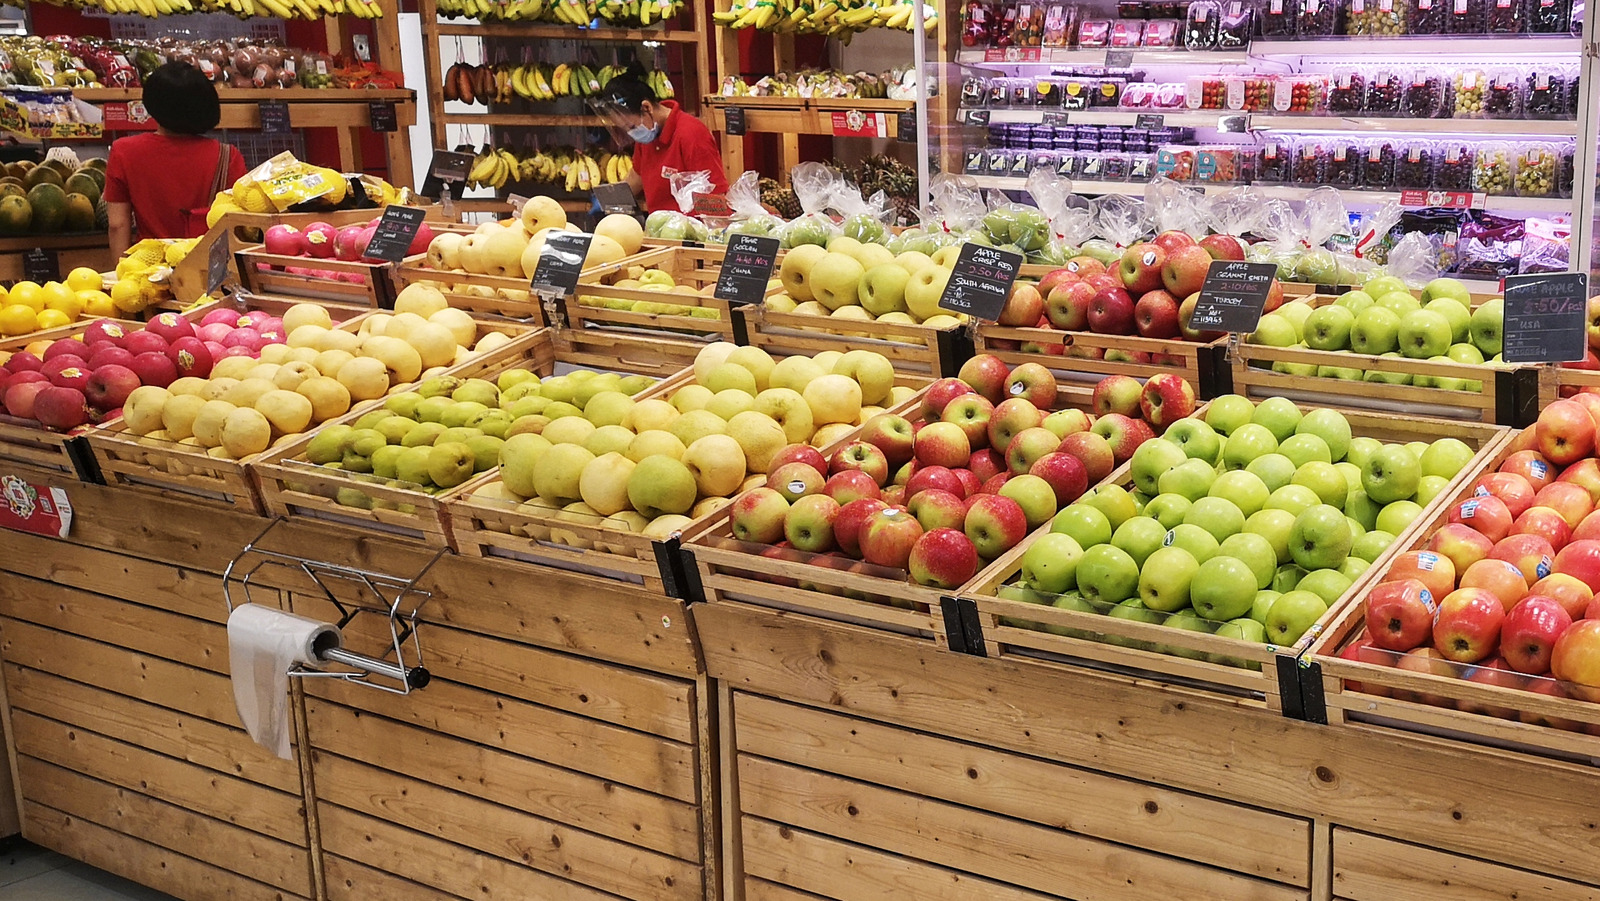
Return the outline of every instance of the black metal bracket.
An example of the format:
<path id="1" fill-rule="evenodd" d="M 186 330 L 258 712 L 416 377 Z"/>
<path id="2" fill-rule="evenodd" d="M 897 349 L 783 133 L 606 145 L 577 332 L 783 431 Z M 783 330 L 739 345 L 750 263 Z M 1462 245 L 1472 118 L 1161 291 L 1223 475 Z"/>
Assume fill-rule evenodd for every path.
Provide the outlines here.
<path id="1" fill-rule="evenodd" d="M 1301 676 L 1297 658 L 1279 655 L 1274 658 L 1280 699 L 1283 715 L 1287 718 L 1299 720 L 1306 719 L 1302 695 Z"/>
<path id="2" fill-rule="evenodd" d="M 742 305 L 738 306 L 730 305 L 730 324 L 732 328 L 734 343 L 740 346 L 749 346 L 749 326 L 746 311 L 749 307 Z"/>
<path id="3" fill-rule="evenodd" d="M 946 596 L 940 599 L 940 608 L 948 645 L 951 651 L 981 657 L 987 656 L 982 628 L 975 601 L 969 598 Z"/>
<path id="4" fill-rule="evenodd" d="M 938 377 L 952 378 L 957 376 L 963 364 L 975 354 L 975 347 L 971 330 L 966 327 L 937 331 L 937 343 L 939 362 Z"/>
<path id="5" fill-rule="evenodd" d="M 1209 353 L 1204 350 L 1198 360 L 1201 373 L 1201 385 L 1197 386 L 1202 400 L 1210 400 L 1234 392 L 1232 364 L 1228 357 L 1228 346 L 1224 344 L 1209 349 Z"/>
<path id="6" fill-rule="evenodd" d="M 1301 692 L 1304 721 L 1325 725 L 1329 723 L 1321 665 L 1302 656 L 1297 667 L 1301 675 Z"/>
<path id="7" fill-rule="evenodd" d="M 679 599 L 692 603 L 704 603 L 706 598 L 696 559 L 691 549 L 680 544 L 677 550 L 677 557 L 680 576 L 678 584 L 680 589 Z"/>
<path id="8" fill-rule="evenodd" d="M 1537 367 L 1528 367 L 1521 369 L 1495 372 L 1496 392 L 1496 404 L 1495 423 L 1521 428 L 1531 425 L 1536 421 L 1539 411 L 1539 373 Z"/>
<path id="9" fill-rule="evenodd" d="M 64 449 L 80 481 L 90 484 L 105 485 L 105 479 L 86 436 L 78 436 L 67 439 Z"/>
<path id="10" fill-rule="evenodd" d="M 652 550 L 662 579 L 664 593 L 669 597 L 683 599 L 682 589 L 681 561 L 679 552 L 680 542 L 676 536 L 652 542 Z"/>

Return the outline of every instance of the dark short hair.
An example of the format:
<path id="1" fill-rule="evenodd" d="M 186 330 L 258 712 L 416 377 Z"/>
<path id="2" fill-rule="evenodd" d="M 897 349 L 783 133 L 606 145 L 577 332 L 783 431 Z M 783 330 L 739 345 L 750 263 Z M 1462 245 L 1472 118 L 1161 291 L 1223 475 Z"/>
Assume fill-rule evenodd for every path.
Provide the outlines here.
<path id="1" fill-rule="evenodd" d="M 173 61 L 162 65 L 143 81 L 143 103 L 148 113 L 161 126 L 169 131 L 181 134 L 198 135 L 215 129 L 220 121 L 220 104 L 214 84 L 196 67 L 189 63 Z"/>
<path id="2" fill-rule="evenodd" d="M 654 103 L 658 102 L 658 97 L 646 81 L 643 69 L 636 60 L 625 72 L 612 78 L 606 85 L 607 99 L 612 103 L 630 112 L 639 113 L 645 100 Z"/>

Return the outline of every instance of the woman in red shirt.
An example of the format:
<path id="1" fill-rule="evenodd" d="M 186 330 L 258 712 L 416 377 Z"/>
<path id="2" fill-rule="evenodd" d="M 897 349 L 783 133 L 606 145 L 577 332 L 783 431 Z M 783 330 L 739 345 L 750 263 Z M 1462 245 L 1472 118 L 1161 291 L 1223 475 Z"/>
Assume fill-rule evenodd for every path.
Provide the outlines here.
<path id="1" fill-rule="evenodd" d="M 203 136 L 220 122 L 220 106 L 214 85 L 194 65 L 173 61 L 158 68 L 143 83 L 143 105 L 158 125 L 156 132 L 115 140 L 109 156 L 104 197 L 107 203 L 111 250 L 120 256 L 133 242 L 135 228 L 141 238 L 188 238 L 205 233 L 203 211 L 211 206 L 220 168 L 229 187 L 247 172 L 238 149 Z"/>
<path id="2" fill-rule="evenodd" d="M 627 72 L 610 80 L 599 105 L 616 131 L 623 133 L 633 142 L 633 171 L 627 178 L 636 195 L 643 195 L 645 211 L 680 210 L 663 169 L 683 172 L 708 171 L 716 192 L 723 195 L 728 188 L 719 146 L 706 125 L 697 118 L 682 111 L 674 101 L 659 99 L 643 77 L 643 72 L 636 62 Z"/>

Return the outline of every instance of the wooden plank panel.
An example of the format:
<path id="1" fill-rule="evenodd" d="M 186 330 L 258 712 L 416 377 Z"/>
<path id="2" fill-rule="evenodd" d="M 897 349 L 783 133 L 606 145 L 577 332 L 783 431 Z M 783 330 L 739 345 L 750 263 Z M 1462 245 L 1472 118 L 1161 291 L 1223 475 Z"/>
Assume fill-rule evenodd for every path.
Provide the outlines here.
<path id="1" fill-rule="evenodd" d="M 549 898 L 564 901 L 615 901 L 616 896 L 553 877 L 540 872 L 328 804 L 319 804 L 318 813 L 325 852 L 351 859 L 379 870 L 475 901 L 526 901 L 531 898 Z"/>
<path id="2" fill-rule="evenodd" d="M 305 897 L 290 894 L 201 861 L 33 802 L 24 802 L 24 835 L 28 840 L 77 860 L 183 899 L 204 899 L 208 901 L 306 901 Z"/>
<path id="3" fill-rule="evenodd" d="M 72 726 L 17 710 L 12 720 L 17 751 L 67 769 L 302 847 L 308 847 L 303 797 L 278 792 L 246 781 L 210 771 Z"/>
<path id="4" fill-rule="evenodd" d="M 302 784 L 298 768 L 293 761 L 283 761 L 252 741 L 242 729 L 191 716 L 30 669 L 9 665 L 5 667 L 6 686 L 14 709 L 28 710 L 210 769 L 301 796 Z"/>
<path id="5" fill-rule="evenodd" d="M 1059 894 L 1080 901 L 1136 901 L 1164 897 L 1237 901 L 1288 901 L 1308 898 L 1306 891 L 994 815 L 742 754 L 739 761 L 740 793 L 747 814 L 833 836 L 1027 888 Z"/>
<path id="6" fill-rule="evenodd" d="M 306 686 L 308 693 L 445 734 L 452 735 L 692 803 L 696 798 L 696 769 L 692 747 L 482 691 L 436 678 L 426 689 L 403 696 L 376 691 L 340 681 L 314 680 Z"/>
<path id="7" fill-rule="evenodd" d="M 687 681 L 656 675 L 630 668 L 446 627 L 426 623 L 418 629 L 428 668 L 436 676 L 556 709 L 686 742 L 694 741 L 693 686 Z M 347 645 L 354 647 L 387 646 L 390 640 L 386 625 L 371 617 L 358 617 L 346 631 Z M 294 595 L 293 610 L 304 615 L 327 620 L 337 611 L 325 600 Z M 357 637 L 368 640 L 358 644 Z"/>
<path id="8" fill-rule="evenodd" d="M 722 605 L 697 605 L 694 613 L 711 675 L 739 688 L 1137 779 L 1158 778 L 1169 786 L 1284 812 L 1359 826 L 1379 822 L 1389 836 L 1600 885 L 1600 829 L 1594 828 L 1594 768 L 1465 746 L 1458 742 L 1351 726 L 1329 729 L 1184 690 L 1037 662 L 970 658 L 891 636 Z M 1464 780 L 1441 777 L 1461 770 L 1496 773 L 1494 780 Z"/>
<path id="9" fill-rule="evenodd" d="M 7 554 L 3 566 L 7 571 L 222 623 L 226 621 L 228 611 L 223 599 L 221 580 L 215 576 L 162 563 L 89 547 L 75 546 L 62 541 L 18 532 L 6 535 Z"/>
<path id="10" fill-rule="evenodd" d="M 693 898 L 700 894 L 699 868 L 693 864 L 482 801 L 329 754 L 317 754 L 314 763 L 319 801 L 333 804 L 548 873 L 631 898 L 656 901 Z"/>
<path id="11" fill-rule="evenodd" d="M 744 891 L 744 901 L 822 901 L 820 896 L 761 879 L 746 877 L 743 883 Z"/>
<path id="12" fill-rule="evenodd" d="M 699 818 L 692 805 L 508 753 L 313 698 L 307 700 L 308 731 L 318 752 L 325 750 L 490 801 L 687 860 L 699 860 Z"/>
<path id="13" fill-rule="evenodd" d="M 324 860 L 328 901 L 373 901 L 378 898 L 384 901 L 454 901 L 456 897 L 334 855 L 325 855 Z"/>
<path id="14" fill-rule="evenodd" d="M 1352 901 L 1600 901 L 1600 889 L 1551 877 L 1340 828 L 1334 830 L 1334 894 Z"/>
<path id="15" fill-rule="evenodd" d="M 310 857 L 305 850 L 82 775 L 30 757 L 19 757 L 19 774 L 27 799 L 128 835 L 132 835 L 294 894 L 311 895 Z"/>
<path id="16" fill-rule="evenodd" d="M 1310 884 L 1306 849 L 1311 830 L 1307 821 L 1009 753 L 746 694 L 736 695 L 736 733 L 739 750 L 1035 822 L 1301 886 Z"/>
<path id="17" fill-rule="evenodd" d="M 0 580 L 0 615 L 215 672 L 228 674 L 228 648 L 225 628 L 217 624 L 31 578 L 15 575 Z"/>
<path id="18" fill-rule="evenodd" d="M 1062 897 L 1022 889 L 967 874 L 746 816 L 742 820 L 746 874 L 841 901 L 858 901 L 873 897 L 916 898 L 926 901 L 1043 901 Z"/>
<path id="19" fill-rule="evenodd" d="M 7 618 L 0 620 L 0 654 L 8 662 L 47 672 L 222 723 L 238 723 L 237 713 L 228 677 Z"/>

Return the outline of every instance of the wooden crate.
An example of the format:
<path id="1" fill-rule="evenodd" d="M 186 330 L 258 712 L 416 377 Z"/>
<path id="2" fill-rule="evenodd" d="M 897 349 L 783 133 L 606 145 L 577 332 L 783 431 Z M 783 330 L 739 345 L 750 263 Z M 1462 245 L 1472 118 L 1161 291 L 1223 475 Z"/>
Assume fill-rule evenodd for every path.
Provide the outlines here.
<path id="1" fill-rule="evenodd" d="M 425 254 L 408 257 L 395 267 L 393 274 L 397 294 L 407 286 L 418 283 L 434 285 L 442 292 L 451 307 L 483 315 L 503 316 L 541 327 L 550 324 L 539 300 L 529 292 L 529 278 L 504 277 L 438 270 L 427 267 Z"/>
<path id="2" fill-rule="evenodd" d="M 1334 827 L 1332 831 L 1332 881 L 1334 896 L 1347 901 L 1386 901 L 1403 898 L 1427 898 L 1436 901 L 1466 901 L 1470 899 L 1539 897 L 1600 900 L 1600 888 L 1557 877 L 1400 841 L 1344 827 Z"/>
<path id="3" fill-rule="evenodd" d="M 1293 647 L 1254 643 L 1081 611 L 1052 607 L 1050 597 L 1010 585 L 1020 572 L 1023 556 L 1036 538 L 1050 532 L 1048 523 L 996 561 L 960 592 L 977 608 L 969 627 L 978 627 L 983 654 L 993 657 L 1023 657 L 1070 665 L 1110 670 L 1239 697 L 1241 701 L 1296 715 L 1300 707 L 1294 661 L 1337 616 L 1342 604 L 1357 596 L 1428 518 L 1426 510 L 1367 571 Z M 1479 452 L 1428 509 L 1436 510 L 1509 440 L 1505 428 L 1478 424 L 1451 424 L 1379 414 L 1347 412 L 1353 435 L 1372 437 L 1388 442 L 1432 440 L 1447 432 L 1471 444 Z M 1126 464 L 1107 479 L 1111 483 L 1132 485 Z M 980 644 L 969 633 L 968 646 Z"/>
<path id="4" fill-rule="evenodd" d="M 1110 375 L 1126 375 L 1142 380 L 1163 372 L 1179 374 L 1195 387 L 1197 397 L 1208 400 L 1223 393 L 1226 338 L 1206 343 L 1132 336 L 1116 336 L 1042 328 L 1015 328 L 980 322 L 973 331 L 974 352 L 992 354 L 1013 367 L 1030 362 L 1045 366 L 1083 397 L 1085 406 L 1097 382 Z M 1106 359 L 1106 354 L 1113 354 L 1119 359 Z"/>
<path id="5" fill-rule="evenodd" d="M 373 308 L 392 308 L 395 294 L 392 278 L 393 264 L 356 262 L 272 254 L 267 253 L 260 244 L 241 248 L 235 256 L 241 284 L 246 291 L 297 298 L 326 300 Z M 287 272 L 289 267 L 322 270 L 350 277 L 349 281 Z"/>
<path id="6" fill-rule="evenodd" d="M 735 341 L 736 319 L 729 303 L 712 295 L 726 250 L 725 246 L 707 247 L 664 247 L 649 249 L 614 263 L 588 268 L 581 274 L 577 288 L 564 302 L 565 326 L 575 331 L 600 330 L 674 335 L 701 341 Z M 663 271 L 671 275 L 678 285 L 693 289 L 694 294 L 616 287 L 617 282 L 628 279 L 635 268 Z M 611 309 L 602 305 L 606 300 L 671 304 L 684 309 L 671 313 L 656 313 Z M 769 289 L 768 295 L 779 289 Z"/>
<path id="7" fill-rule="evenodd" d="M 941 329 L 913 323 L 843 320 L 812 314 L 779 312 L 763 306 L 746 309 L 745 315 L 748 343 L 763 348 L 775 356 L 861 349 L 877 351 L 893 361 L 897 369 L 926 374 L 933 378 L 954 377 L 972 353 L 972 343 L 966 327 L 957 326 Z"/>
<path id="8" fill-rule="evenodd" d="M 129 434 L 121 420 L 100 425 L 85 436 L 101 478 L 108 484 L 135 491 L 180 496 L 220 504 L 256 514 L 266 514 L 270 509 L 254 468 L 277 448 L 237 459 L 212 456 L 200 447 Z M 512 342 L 445 371 L 451 375 L 468 375 L 518 354 L 518 341 L 533 334 L 533 330 L 513 322 L 478 322 L 479 338 L 493 331 L 513 336 Z M 356 418 L 382 404 L 381 399 L 353 404 L 348 418 Z M 354 331 L 370 310 L 343 321 L 337 328 Z M 304 444 L 321 425 L 304 432 L 297 443 Z M 272 302 L 288 305 L 305 301 L 280 299 Z"/>
<path id="9" fill-rule="evenodd" d="M 1402 654 L 1372 647 L 1362 649 L 1354 660 L 1342 655 L 1347 647 L 1365 635 L 1367 593 L 1376 580 L 1331 612 L 1327 628 L 1307 649 L 1304 661 L 1313 717 L 1328 722 L 1442 735 L 1470 743 L 1581 760 L 1600 766 L 1600 692 L 1542 677 L 1498 672 L 1487 682 L 1482 667 L 1439 660 L 1426 672 L 1396 668 Z M 1479 475 L 1494 471 L 1513 450 L 1509 437 L 1489 457 L 1479 456 L 1466 481 L 1441 494 L 1441 503 L 1418 520 L 1418 527 L 1394 545 L 1395 553 L 1423 549 L 1434 532 L 1448 522 L 1449 509 L 1471 495 L 1471 484 Z"/>
<path id="10" fill-rule="evenodd" d="M 407 484 L 312 464 L 302 459 L 315 431 L 283 446 L 271 449 L 252 461 L 250 468 L 259 485 L 263 504 L 269 514 L 363 525 L 393 536 L 438 547 L 456 546 L 446 509 L 448 502 L 473 490 L 489 472 L 445 492 L 431 493 Z M 449 371 L 452 376 L 494 379 L 509 369 L 528 369 L 543 375 L 553 375 L 560 360 L 552 332 L 541 328 Z M 377 405 L 368 405 L 333 422 L 351 424 Z M 642 399 L 667 389 L 671 381 L 655 385 L 638 395 Z"/>
<path id="11" fill-rule="evenodd" d="M 694 560 L 690 591 L 710 603 L 770 608 L 832 621 L 849 623 L 948 644 L 950 632 L 946 624 L 945 598 L 953 598 L 958 592 L 925 587 L 910 581 L 908 573 L 841 557 L 815 554 L 738 541 L 732 537 L 730 520 L 725 509 L 697 529 L 685 532 L 685 547 Z M 891 410 L 915 421 L 924 393 L 920 392 Z M 1058 387 L 1057 410 L 1076 405 L 1075 397 L 1068 389 Z M 823 451 L 824 456 L 856 439 L 858 429 Z"/>

